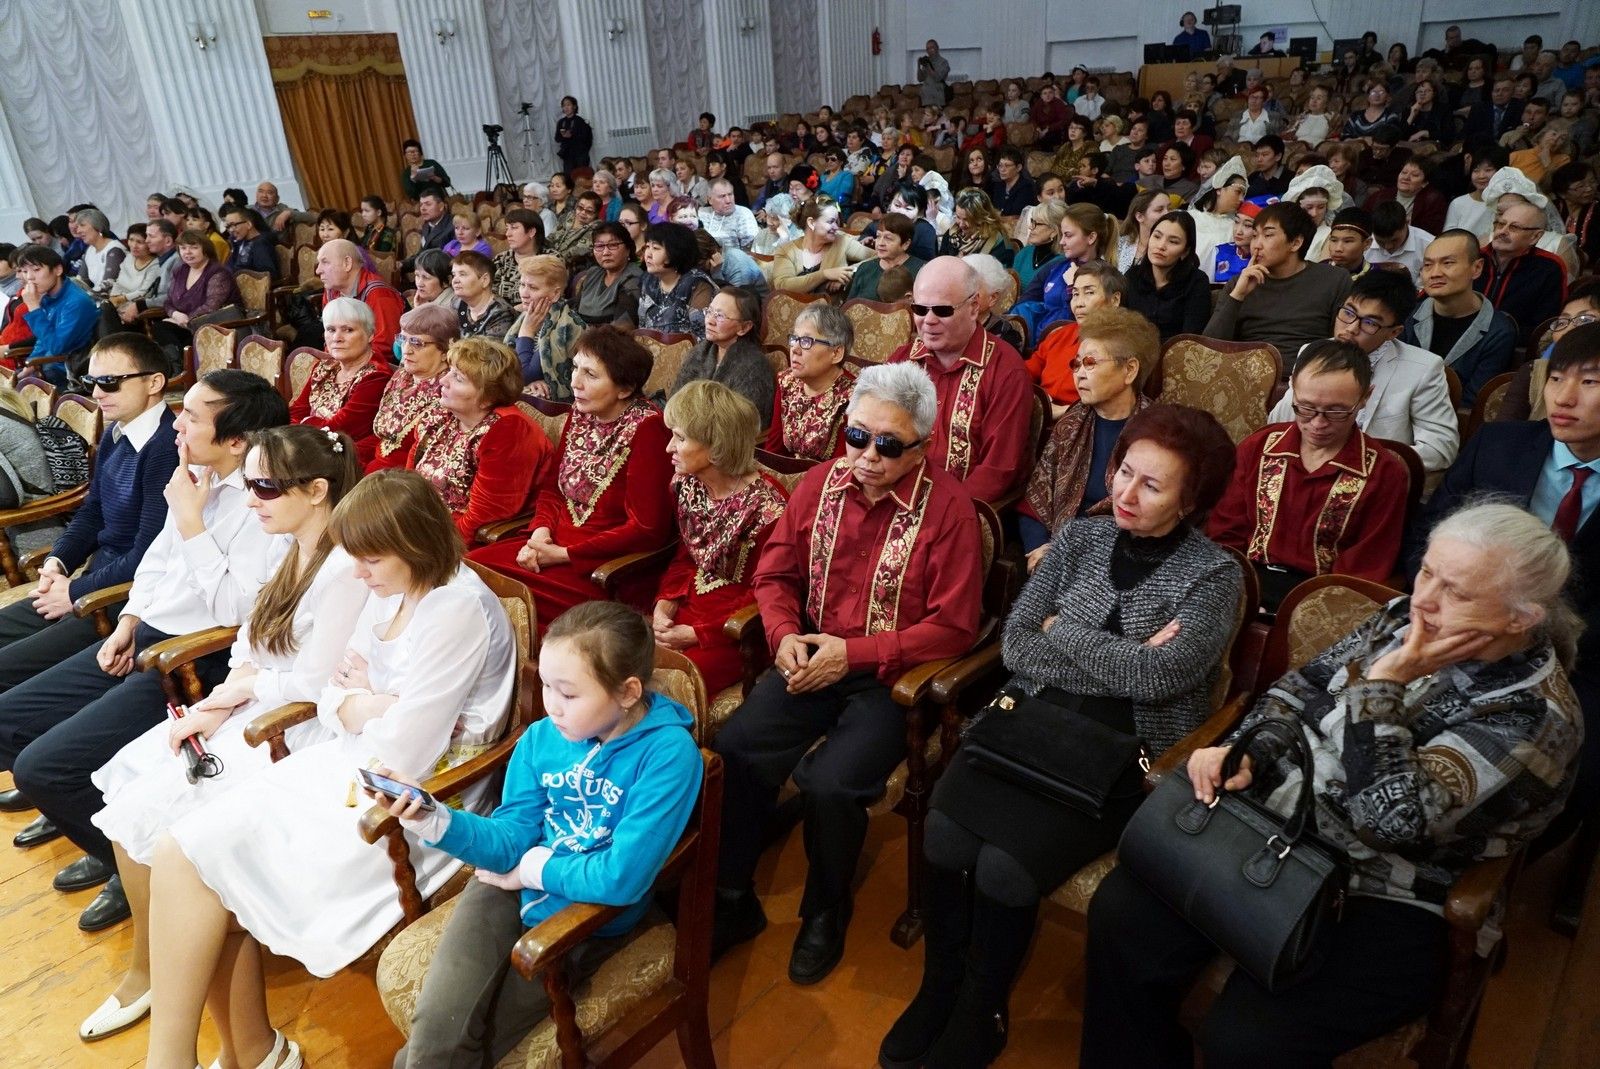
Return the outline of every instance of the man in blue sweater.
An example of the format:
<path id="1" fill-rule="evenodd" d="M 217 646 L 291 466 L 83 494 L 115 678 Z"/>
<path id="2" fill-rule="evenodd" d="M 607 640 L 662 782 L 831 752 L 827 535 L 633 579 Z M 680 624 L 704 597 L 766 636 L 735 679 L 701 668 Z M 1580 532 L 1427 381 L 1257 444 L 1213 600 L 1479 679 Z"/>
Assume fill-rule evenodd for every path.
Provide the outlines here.
<path id="1" fill-rule="evenodd" d="M 25 309 L 24 318 L 35 339 L 31 357 L 58 356 L 62 360 L 40 366 L 40 373 L 59 388 L 67 385 L 67 359 L 86 350 L 93 341 L 98 315 L 96 304 L 86 291 L 66 279 L 66 264 L 55 250 L 30 244 L 18 252 L 16 265 L 25 282 L 19 294 Z"/>

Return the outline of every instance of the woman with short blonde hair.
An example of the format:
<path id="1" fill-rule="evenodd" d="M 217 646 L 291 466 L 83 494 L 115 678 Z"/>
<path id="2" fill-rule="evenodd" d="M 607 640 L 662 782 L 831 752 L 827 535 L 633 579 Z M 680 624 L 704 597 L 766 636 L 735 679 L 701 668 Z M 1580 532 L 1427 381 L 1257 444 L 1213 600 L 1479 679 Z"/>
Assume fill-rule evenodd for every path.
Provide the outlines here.
<path id="1" fill-rule="evenodd" d="M 322 315 L 326 360 L 318 360 L 299 395 L 290 406 L 290 421 L 347 433 L 355 440 L 358 456 L 363 466 L 371 462 L 378 448 L 372 425 L 391 375 L 389 364 L 376 358 L 371 345 L 376 323 L 370 306 L 352 297 L 339 297 L 325 303 Z"/>

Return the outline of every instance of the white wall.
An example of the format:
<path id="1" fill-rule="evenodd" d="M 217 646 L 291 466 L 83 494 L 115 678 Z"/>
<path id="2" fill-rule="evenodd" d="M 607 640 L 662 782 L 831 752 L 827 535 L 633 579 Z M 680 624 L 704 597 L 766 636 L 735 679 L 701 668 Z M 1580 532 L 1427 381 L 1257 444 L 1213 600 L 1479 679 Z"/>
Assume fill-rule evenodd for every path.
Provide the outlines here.
<path id="1" fill-rule="evenodd" d="M 263 30 L 267 35 L 294 35 L 318 33 L 395 33 L 398 26 L 397 12 L 393 0 L 256 0 Z M 307 10 L 329 11 L 332 17 L 325 19 L 309 19 Z"/>

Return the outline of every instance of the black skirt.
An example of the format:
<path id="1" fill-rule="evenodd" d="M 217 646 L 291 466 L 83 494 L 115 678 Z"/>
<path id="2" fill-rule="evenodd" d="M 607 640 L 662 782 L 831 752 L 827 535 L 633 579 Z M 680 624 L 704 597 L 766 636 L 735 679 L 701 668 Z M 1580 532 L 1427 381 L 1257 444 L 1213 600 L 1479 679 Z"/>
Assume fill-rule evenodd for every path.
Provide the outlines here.
<path id="1" fill-rule="evenodd" d="M 1041 897 L 1048 895 L 1076 871 L 1116 846 L 1123 828 L 1143 799 L 1142 770 L 1136 762 L 1123 772 L 1099 819 L 1014 783 L 991 775 L 968 759 L 964 750 L 958 749 L 932 792 L 930 806 L 975 835 L 1015 858 L 1035 878 Z M 1136 735 L 1131 705 L 1126 699 L 1085 697 L 1079 711 L 1119 730 Z"/>

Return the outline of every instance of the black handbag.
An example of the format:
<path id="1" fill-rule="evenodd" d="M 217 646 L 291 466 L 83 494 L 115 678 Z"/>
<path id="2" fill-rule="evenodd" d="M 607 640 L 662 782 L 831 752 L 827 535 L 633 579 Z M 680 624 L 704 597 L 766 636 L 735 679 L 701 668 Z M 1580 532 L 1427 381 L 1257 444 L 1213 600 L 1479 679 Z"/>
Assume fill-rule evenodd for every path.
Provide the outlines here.
<path id="1" fill-rule="evenodd" d="M 1143 746 L 1138 738 L 1107 725 L 1080 711 L 1083 697 L 1048 687 L 1045 692 L 1058 701 L 1002 690 L 964 732 L 962 751 L 977 768 L 1096 818 L 1102 818 L 1109 798 L 1132 764 L 1143 759 Z"/>
<path id="2" fill-rule="evenodd" d="M 1284 743 L 1304 773 L 1293 812 L 1286 820 L 1244 792 L 1219 791 L 1211 805 L 1198 801 L 1185 769 L 1167 775 L 1125 828 L 1118 849 L 1119 863 L 1270 992 L 1282 991 L 1317 970 L 1328 934 L 1342 909 L 1346 884 L 1345 855 L 1314 834 L 1313 759 L 1300 727 L 1277 720 L 1264 720 L 1240 734 L 1223 762 L 1223 782 L 1233 776 L 1253 740 L 1269 734 Z"/>

